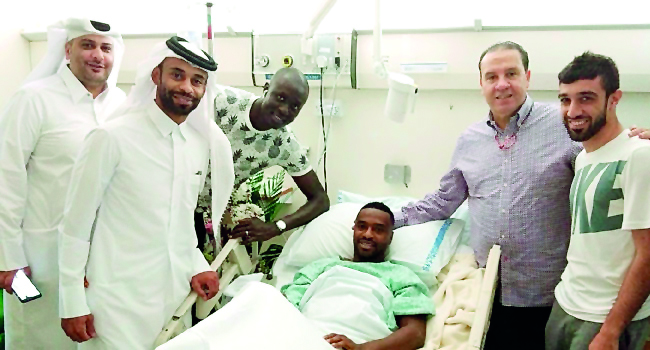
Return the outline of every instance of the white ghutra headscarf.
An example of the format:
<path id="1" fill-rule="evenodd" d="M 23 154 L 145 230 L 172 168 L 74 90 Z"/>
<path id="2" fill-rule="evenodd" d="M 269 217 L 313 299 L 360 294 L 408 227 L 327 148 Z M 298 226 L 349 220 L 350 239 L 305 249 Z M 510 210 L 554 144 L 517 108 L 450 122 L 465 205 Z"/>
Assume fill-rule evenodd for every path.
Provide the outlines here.
<path id="1" fill-rule="evenodd" d="M 227 137 L 214 121 L 214 103 L 216 92 L 216 73 L 217 65 L 211 57 L 197 45 L 179 37 L 173 37 L 168 40 L 155 46 L 149 56 L 138 67 L 134 84 L 126 100 L 108 119 L 109 120 L 122 117 L 145 109 L 155 97 L 156 87 L 151 77 L 153 70 L 168 57 L 174 57 L 185 61 L 195 67 L 206 71 L 208 75 L 205 94 L 196 109 L 188 115 L 186 122 L 208 141 L 210 148 L 210 162 L 212 193 L 212 217 L 213 227 L 218 228 L 234 186 L 234 170 L 231 147 Z M 215 238 L 219 245 L 221 241 L 219 231 L 215 229 Z"/>
<path id="2" fill-rule="evenodd" d="M 61 67 L 69 63 L 65 56 L 65 44 L 71 40 L 82 36 L 92 34 L 101 35 L 113 40 L 114 61 L 112 70 L 108 78 L 107 83 L 108 87 L 115 87 L 124 52 L 124 44 L 121 35 L 112 29 L 109 24 L 94 21 L 84 18 L 70 18 L 59 22 L 48 27 L 47 38 L 47 52 L 43 58 L 36 67 L 32 70 L 23 83 L 23 86 L 34 81 L 40 80 L 56 74 Z"/>

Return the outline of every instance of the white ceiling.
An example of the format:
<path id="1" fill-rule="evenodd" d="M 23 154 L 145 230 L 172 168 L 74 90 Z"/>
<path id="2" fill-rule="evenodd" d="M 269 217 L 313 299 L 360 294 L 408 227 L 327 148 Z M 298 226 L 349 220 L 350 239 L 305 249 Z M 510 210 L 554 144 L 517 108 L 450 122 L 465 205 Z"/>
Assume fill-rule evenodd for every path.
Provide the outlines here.
<path id="1" fill-rule="evenodd" d="M 406 29 L 472 27 L 475 19 L 481 19 L 483 26 L 595 25 L 600 24 L 650 24 L 650 13 L 639 6 L 646 1 L 636 0 L 593 0 L 589 2 L 564 0 L 547 0 L 535 2 L 523 0 L 382 0 L 382 25 L 384 29 Z M 49 23 L 68 16 L 83 16 L 108 22 L 124 33 L 145 33 L 174 32 L 193 27 L 205 28 L 207 24 L 204 2 L 188 0 L 105 0 L 101 2 L 86 0 L 33 0 L 12 3 L 13 13 L 21 18 L 20 23 L 27 31 L 42 31 Z M 323 0 L 212 0 L 214 4 L 213 11 L 213 27 L 215 32 L 224 32 L 228 24 L 236 31 L 254 31 L 258 33 L 299 33 L 304 32 Z M 372 29 L 374 21 L 374 0 L 339 0 L 319 28 L 319 32 L 348 32 L 352 29 Z"/>

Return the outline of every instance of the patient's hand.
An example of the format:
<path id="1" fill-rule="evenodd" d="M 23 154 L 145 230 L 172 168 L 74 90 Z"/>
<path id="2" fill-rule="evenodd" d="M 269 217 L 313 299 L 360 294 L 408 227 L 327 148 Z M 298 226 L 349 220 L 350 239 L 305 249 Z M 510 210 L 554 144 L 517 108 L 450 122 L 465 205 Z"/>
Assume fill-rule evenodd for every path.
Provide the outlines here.
<path id="1" fill-rule="evenodd" d="M 325 336 L 324 339 L 328 341 L 333 347 L 337 349 L 352 350 L 362 350 L 362 345 L 358 345 L 345 336 L 338 334 L 332 333 Z"/>
<path id="2" fill-rule="evenodd" d="M 65 318 L 61 319 L 61 324 L 62 328 L 68 337 L 74 341 L 79 343 L 87 341 L 96 336 L 94 325 L 94 319 L 92 313 L 87 315 L 71 318 Z"/>
<path id="3" fill-rule="evenodd" d="M 280 234 L 281 232 L 274 223 L 266 223 L 258 218 L 254 218 L 248 219 L 241 220 L 233 230 L 230 238 L 237 238 L 242 237 L 242 243 L 247 244 L 252 242 L 268 240 Z"/>
<path id="4" fill-rule="evenodd" d="M 207 271 L 198 274 L 192 277 L 191 282 L 191 286 L 194 291 L 205 301 L 209 300 L 216 295 L 219 289 L 219 278 L 217 273 L 213 271 Z"/>

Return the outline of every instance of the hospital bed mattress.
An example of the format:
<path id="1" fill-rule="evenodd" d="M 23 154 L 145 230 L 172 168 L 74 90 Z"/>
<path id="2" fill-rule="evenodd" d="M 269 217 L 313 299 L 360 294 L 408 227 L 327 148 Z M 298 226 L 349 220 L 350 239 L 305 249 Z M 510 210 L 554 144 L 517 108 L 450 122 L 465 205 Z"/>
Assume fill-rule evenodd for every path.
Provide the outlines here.
<path id="1" fill-rule="evenodd" d="M 439 287 L 453 288 L 457 295 L 459 286 L 470 278 L 479 278 L 479 281 L 472 281 L 466 285 L 478 285 L 479 289 L 468 293 L 473 300 L 459 302 L 452 305 L 452 309 L 445 309 L 444 316 L 439 313 L 427 322 L 427 338 L 423 350 L 430 350 L 450 348 L 461 348 L 459 342 L 463 343 L 465 349 L 482 349 L 488 326 L 497 283 L 498 270 L 500 257 L 500 247 L 496 244 L 490 251 L 485 268 L 476 269 L 476 273 L 459 269 L 460 275 L 453 276 L 449 274 L 445 278 L 456 278 L 457 281 L 439 285 L 430 289 L 430 294 L 433 298 L 439 291 Z M 293 277 L 300 268 L 286 264 L 286 257 L 282 254 L 274 265 L 272 284 L 278 289 L 292 281 Z M 449 265 L 467 260 L 461 257 L 464 253 L 460 253 L 455 255 Z M 454 316 L 457 320 L 461 314 L 471 315 L 472 319 L 468 322 L 467 320 L 454 321 Z M 445 304 L 434 299 L 437 309 Z M 471 323 L 466 327 L 462 327 L 463 323 Z M 467 246 L 465 250 L 460 248 L 456 251 L 467 251 Z M 438 295 L 442 295 L 444 300 L 445 295 L 441 291 Z M 442 271 L 449 270 L 450 266 Z M 461 331 L 454 331 L 461 328 Z"/>
<path id="2" fill-rule="evenodd" d="M 490 251 L 485 268 L 478 269 L 475 265 L 472 271 L 466 271 L 461 268 L 457 269 L 455 264 L 468 260 L 457 253 L 441 273 L 445 275 L 446 280 L 437 287 L 430 290 L 437 308 L 437 314 L 427 322 L 427 337 L 423 350 L 446 349 L 482 349 L 489 322 L 496 287 L 500 255 L 500 247 L 496 245 Z M 232 261 L 230 267 L 224 268 L 221 279 L 221 290 L 225 289 L 230 282 L 236 275 L 247 274 L 252 270 L 251 262 L 238 240 L 230 240 L 212 265 L 215 269 L 223 265 L 227 255 Z M 163 330 L 156 341 L 156 345 L 161 345 L 165 343 L 177 333 L 182 332 L 180 320 L 191 308 L 197 298 L 195 293 L 191 293 L 182 305 L 178 309 L 172 319 Z M 268 282 L 278 289 L 292 280 L 298 268 L 286 264 L 282 254 L 276 262 L 273 271 L 274 276 L 273 280 Z M 474 278 L 469 299 L 459 303 L 449 303 L 450 296 L 444 291 L 454 283 L 463 282 L 468 278 L 462 277 L 463 273 Z M 464 322 L 466 332 L 453 332 Z M 201 306 L 201 301 L 197 306 L 197 315 Z M 448 332 L 443 327 L 449 327 L 452 333 Z M 454 286 L 450 291 L 459 289 Z M 192 348 L 201 349 L 200 345 Z M 472 255 L 469 260 L 474 260 Z M 471 319 L 466 318 L 471 315 Z"/>

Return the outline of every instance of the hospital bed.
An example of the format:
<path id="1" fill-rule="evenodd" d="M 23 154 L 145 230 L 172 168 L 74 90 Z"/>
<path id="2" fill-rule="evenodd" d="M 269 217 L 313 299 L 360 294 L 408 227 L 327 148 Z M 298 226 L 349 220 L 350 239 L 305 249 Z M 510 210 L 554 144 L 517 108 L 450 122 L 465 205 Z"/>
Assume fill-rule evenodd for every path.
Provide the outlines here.
<path id="1" fill-rule="evenodd" d="M 235 240 L 230 239 L 217 256 L 211 266 L 216 271 L 220 271 L 220 292 L 212 299 L 206 302 L 197 297 L 196 293 L 192 292 L 175 312 L 173 317 L 158 336 L 155 345 L 159 346 L 187 329 L 186 325 L 187 315 L 196 303 L 196 316 L 200 319 L 204 319 L 209 316 L 213 309 L 219 309 L 222 305 L 222 292 L 236 277 L 249 274 L 253 271 L 258 259 L 257 255 L 250 256 L 241 244 L 239 239 Z M 470 322 L 469 336 L 460 347 L 457 343 L 450 348 L 457 349 L 482 349 L 489 322 L 496 287 L 500 256 L 500 247 L 496 244 L 491 250 L 485 267 L 469 273 L 475 278 L 472 285 L 479 288 L 469 293 L 470 302 L 464 301 L 459 304 L 465 304 L 475 305 Z M 454 318 L 463 317 L 460 310 L 449 310 L 449 305 L 442 306 L 448 296 L 438 289 L 446 285 L 443 281 L 439 286 L 431 289 L 432 298 L 437 295 L 436 309 L 442 311 L 441 307 L 447 309 L 428 320 L 427 325 L 427 339 L 422 350 L 445 349 L 444 341 L 451 336 L 442 334 L 440 328 Z M 288 242 L 282 254 L 275 263 L 273 270 L 273 280 L 268 282 L 278 288 L 292 280 L 294 275 L 300 268 L 286 264 L 286 256 L 292 248 Z M 454 254 L 454 256 L 440 274 L 450 276 L 454 274 L 453 268 L 455 263 L 460 263 L 461 259 L 455 259 L 462 254 Z M 466 332 L 468 327 L 457 328 Z M 299 235 L 301 228 L 292 234 Z M 439 301 L 442 294 L 443 302 Z M 440 319 L 447 316 L 449 319 Z M 431 331 L 435 327 L 437 331 Z"/>

